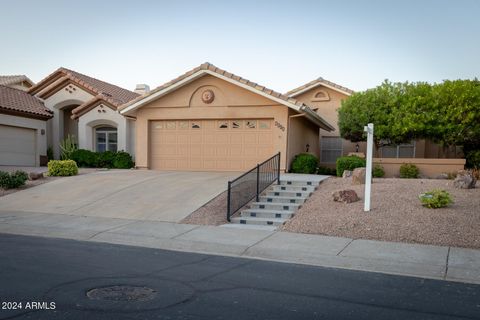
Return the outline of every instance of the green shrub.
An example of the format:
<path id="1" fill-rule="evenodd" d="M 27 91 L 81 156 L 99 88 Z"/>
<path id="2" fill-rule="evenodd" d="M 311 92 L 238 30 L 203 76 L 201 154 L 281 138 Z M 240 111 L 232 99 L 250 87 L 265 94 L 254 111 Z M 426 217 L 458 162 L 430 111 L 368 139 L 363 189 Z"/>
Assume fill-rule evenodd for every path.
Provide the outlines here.
<path id="1" fill-rule="evenodd" d="M 381 178 L 384 177 L 385 173 L 384 168 L 380 165 L 375 165 L 372 171 L 373 177 L 377 178 Z"/>
<path id="2" fill-rule="evenodd" d="M 100 168 L 113 168 L 113 161 L 114 163 L 116 153 L 111 151 L 104 151 L 106 152 L 97 153 L 97 167 Z"/>
<path id="3" fill-rule="evenodd" d="M 122 151 L 118 151 L 115 155 L 113 162 L 113 167 L 119 169 L 129 169 L 133 167 L 134 163 L 130 154 L 126 152 Z"/>
<path id="4" fill-rule="evenodd" d="M 400 167 L 400 178 L 414 178 L 412 179 L 418 178 L 419 172 L 419 170 L 417 166 L 413 164 L 402 164 Z"/>
<path id="5" fill-rule="evenodd" d="M 51 176 L 68 176 L 77 175 L 78 173 L 78 168 L 76 162 L 72 160 L 52 160 L 48 162 L 48 174 Z"/>
<path id="6" fill-rule="evenodd" d="M 296 155 L 293 160 L 291 166 L 291 172 L 294 173 L 298 173 L 313 174 L 316 172 L 318 163 L 318 158 L 311 154 L 303 153 Z"/>
<path id="7" fill-rule="evenodd" d="M 353 169 L 366 166 L 366 159 L 355 156 L 343 156 L 345 157 L 341 157 L 337 158 L 336 165 L 336 172 L 337 176 L 341 177 L 342 176 L 344 171 L 347 170 L 353 170 Z"/>
<path id="8" fill-rule="evenodd" d="M 129 153 L 123 151 L 113 152 L 112 151 L 98 152 L 82 149 L 77 149 L 70 154 L 70 159 L 75 161 L 79 167 L 102 168 L 109 168 L 128 169 L 133 167 L 134 163 L 132 157 Z"/>
<path id="9" fill-rule="evenodd" d="M 53 149 L 51 146 L 47 148 L 47 157 L 48 161 L 50 160 L 54 160 L 54 156 Z"/>
<path id="10" fill-rule="evenodd" d="M 322 166 L 319 166 L 317 169 L 317 174 L 322 175 L 336 175 L 336 169 L 331 168 Z"/>
<path id="11" fill-rule="evenodd" d="M 82 149 L 78 149 L 74 151 L 70 154 L 70 159 L 75 161 L 76 162 L 78 167 L 97 167 L 97 161 L 99 153 L 94 152 L 89 150 Z"/>
<path id="12" fill-rule="evenodd" d="M 0 187 L 7 189 L 17 188 L 23 185 L 24 185 L 28 178 L 28 174 L 26 172 L 22 171 L 15 171 L 14 173 L 10 173 L 2 171 L 0 171 Z"/>
<path id="13" fill-rule="evenodd" d="M 423 206 L 430 208 L 440 208 L 445 207 L 452 203 L 453 203 L 453 201 L 450 195 L 447 191 L 438 189 L 433 190 L 420 195 L 419 198 Z"/>
<path id="14" fill-rule="evenodd" d="M 467 153 L 466 158 L 466 167 L 469 168 L 475 168 L 480 169 L 480 150 L 475 150 L 477 151 L 471 151 Z"/>
<path id="15" fill-rule="evenodd" d="M 67 160 L 71 159 L 71 155 L 77 148 L 74 136 L 69 134 L 67 137 L 60 142 L 61 158 L 63 160 Z"/>

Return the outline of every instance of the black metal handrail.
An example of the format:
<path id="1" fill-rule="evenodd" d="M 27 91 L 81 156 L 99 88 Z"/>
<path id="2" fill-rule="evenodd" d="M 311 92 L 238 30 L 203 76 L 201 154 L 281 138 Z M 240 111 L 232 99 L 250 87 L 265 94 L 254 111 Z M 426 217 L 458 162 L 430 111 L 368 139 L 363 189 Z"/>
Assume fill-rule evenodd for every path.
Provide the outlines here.
<path id="1" fill-rule="evenodd" d="M 227 220 L 230 221 L 230 217 L 241 208 L 253 199 L 259 200 L 259 195 L 269 186 L 276 181 L 280 185 L 280 151 L 277 154 L 261 163 L 257 164 L 257 166 L 241 175 L 235 179 L 228 182 L 227 207 Z"/>

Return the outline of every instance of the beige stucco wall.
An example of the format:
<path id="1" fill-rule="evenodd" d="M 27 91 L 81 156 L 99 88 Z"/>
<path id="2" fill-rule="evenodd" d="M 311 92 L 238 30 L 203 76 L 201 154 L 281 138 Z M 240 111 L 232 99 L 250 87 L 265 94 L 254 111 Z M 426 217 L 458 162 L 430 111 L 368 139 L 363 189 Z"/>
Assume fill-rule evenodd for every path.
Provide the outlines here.
<path id="1" fill-rule="evenodd" d="M 35 143 L 36 145 L 36 149 L 35 156 L 36 166 L 40 166 L 40 156 L 46 156 L 47 144 L 47 138 L 46 134 L 47 122 L 43 120 L 22 117 L 3 114 L 0 114 L 0 125 L 7 125 L 9 126 L 26 128 L 30 129 L 34 129 L 36 133 L 36 139 Z M 43 134 L 41 133 L 43 129 Z"/>
<path id="2" fill-rule="evenodd" d="M 128 120 L 117 111 L 101 104 L 81 116 L 78 121 L 78 132 L 79 148 L 91 150 L 95 150 L 94 135 L 94 130 L 98 127 L 105 126 L 109 126 L 117 128 L 117 149 L 132 153 L 132 149 L 130 145 L 130 141 L 131 139 L 128 134 L 130 133 Z"/>
<path id="3" fill-rule="evenodd" d="M 185 119 L 235 119 L 274 118 L 273 134 L 274 144 L 274 152 L 282 152 L 281 167 L 285 171 L 287 158 L 288 108 L 275 102 L 230 83 L 209 75 L 206 75 L 140 108 L 132 114 L 136 116 L 135 128 L 136 132 L 135 146 L 136 152 L 136 165 L 141 168 L 149 168 L 149 121 L 154 120 L 174 119 L 178 120 Z M 213 91 L 216 99 L 210 104 L 202 103 L 200 95 L 206 88 Z"/>
<path id="4" fill-rule="evenodd" d="M 327 136 L 340 137 L 340 133 L 338 127 L 338 110 L 341 106 L 341 102 L 349 96 L 337 91 L 321 85 L 320 85 L 293 97 L 296 99 L 305 103 L 314 108 L 318 108 L 317 113 L 335 127 L 335 131 L 330 132 L 320 129 L 319 135 L 321 140 L 321 136 Z M 356 144 L 344 139 L 343 138 L 342 147 L 342 154 L 346 155 L 351 152 L 355 152 Z M 328 95 L 328 100 L 322 101 L 315 100 L 315 94 L 320 91 L 325 91 Z M 359 151 L 364 151 L 366 147 L 366 143 L 360 141 L 359 146 Z M 335 164 L 319 162 L 321 166 L 335 167 Z M 319 142 L 316 144 L 320 144 L 320 140 Z"/>
<path id="5" fill-rule="evenodd" d="M 443 173 L 455 173 L 459 170 L 463 170 L 465 163 L 465 159 L 436 159 L 414 158 L 374 158 L 373 161 L 374 165 L 381 165 L 385 171 L 385 177 L 399 177 L 399 170 L 401 165 L 407 163 L 416 165 L 420 171 L 420 175 L 431 178 L 434 178 Z"/>
<path id="6" fill-rule="evenodd" d="M 54 117 L 49 122 L 48 143 L 52 146 L 54 153 L 54 157 L 58 159 L 60 155 L 59 143 L 64 137 L 64 116 L 62 108 L 69 106 L 75 105 L 77 106 L 93 98 L 93 95 L 76 86 L 70 84 L 68 86 L 75 89 L 71 93 L 63 88 L 59 90 L 43 101 L 46 107 L 53 111 Z"/>
<path id="7" fill-rule="evenodd" d="M 300 116 L 291 109 L 289 121 L 288 131 L 289 139 L 288 137 L 287 156 L 287 170 L 289 169 L 292 161 L 295 156 L 300 153 L 306 153 L 306 145 L 309 145 L 309 153 L 319 157 L 319 131 L 318 127 L 307 120 L 304 116 Z"/>

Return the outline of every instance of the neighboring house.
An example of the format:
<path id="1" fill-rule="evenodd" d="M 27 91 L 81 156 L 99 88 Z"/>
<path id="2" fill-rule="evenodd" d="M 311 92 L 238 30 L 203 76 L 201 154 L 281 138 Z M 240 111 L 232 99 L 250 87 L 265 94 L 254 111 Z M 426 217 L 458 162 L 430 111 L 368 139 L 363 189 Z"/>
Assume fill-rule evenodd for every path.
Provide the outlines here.
<path id="1" fill-rule="evenodd" d="M 53 117 L 53 113 L 49 109 L 44 106 L 43 102 L 39 99 L 30 95 L 23 90 L 0 85 L 0 165 L 38 166 L 46 164 L 47 160 L 47 121 Z"/>
<path id="2" fill-rule="evenodd" d="M 55 159 L 60 156 L 59 143 L 68 135 L 74 135 L 79 148 L 97 151 L 111 150 L 112 151 L 123 150 L 133 154 L 134 150 L 133 143 L 133 134 L 135 123 L 134 119 L 120 115 L 117 110 L 119 106 L 139 96 L 139 94 L 65 68 L 60 68 L 29 89 L 29 93 L 44 101 L 45 106 L 53 111 L 54 117 L 48 124 L 48 145 L 53 148 Z"/>
<path id="3" fill-rule="evenodd" d="M 119 107 L 123 116 L 136 118 L 135 153 L 137 167 L 164 170 L 216 171 L 241 171 L 249 169 L 280 151 L 281 155 L 281 169 L 285 170 L 295 155 L 308 150 L 318 154 L 319 129 L 329 132 L 335 128 L 328 122 L 303 103 L 206 63 L 177 78 Z"/>
<path id="4" fill-rule="evenodd" d="M 354 91 L 322 78 L 319 78 L 286 93 L 290 97 L 294 98 L 313 107 L 316 112 L 334 126 L 335 131 L 330 131 L 320 130 L 320 148 L 319 159 L 322 166 L 334 167 L 337 158 L 343 155 L 347 155 L 352 152 L 356 152 L 358 147 L 358 152 L 365 153 L 366 147 L 366 143 L 362 142 L 357 143 L 353 143 L 340 137 L 340 133 L 338 127 L 338 110 L 341 106 L 342 100 L 347 99 Z M 375 158 L 458 158 L 462 156 L 460 150 L 453 148 L 445 149 L 437 144 L 427 140 L 417 140 L 410 143 L 398 145 L 387 145 L 379 148 L 376 152 Z"/>
<path id="5" fill-rule="evenodd" d="M 30 80 L 27 76 L 23 75 L 3 75 L 5 76 L 0 76 L 0 85 L 7 86 L 9 87 L 26 91 L 35 84 L 34 83 L 34 82 Z"/>

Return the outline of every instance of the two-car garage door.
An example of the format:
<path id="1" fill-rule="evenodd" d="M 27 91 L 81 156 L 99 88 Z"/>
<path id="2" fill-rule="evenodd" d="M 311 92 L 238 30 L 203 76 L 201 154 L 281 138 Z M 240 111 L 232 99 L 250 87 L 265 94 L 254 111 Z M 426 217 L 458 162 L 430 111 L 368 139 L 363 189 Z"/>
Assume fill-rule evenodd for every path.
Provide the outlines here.
<path id="1" fill-rule="evenodd" d="M 249 169 L 273 155 L 273 119 L 221 119 L 217 120 L 166 120 L 150 122 L 150 168 L 160 170 L 214 171 L 241 171 Z"/>
<path id="2" fill-rule="evenodd" d="M 36 130 L 11 126 L 0 125 L 0 165 L 34 166 L 35 166 L 35 155 L 36 150 L 35 137 Z"/>

